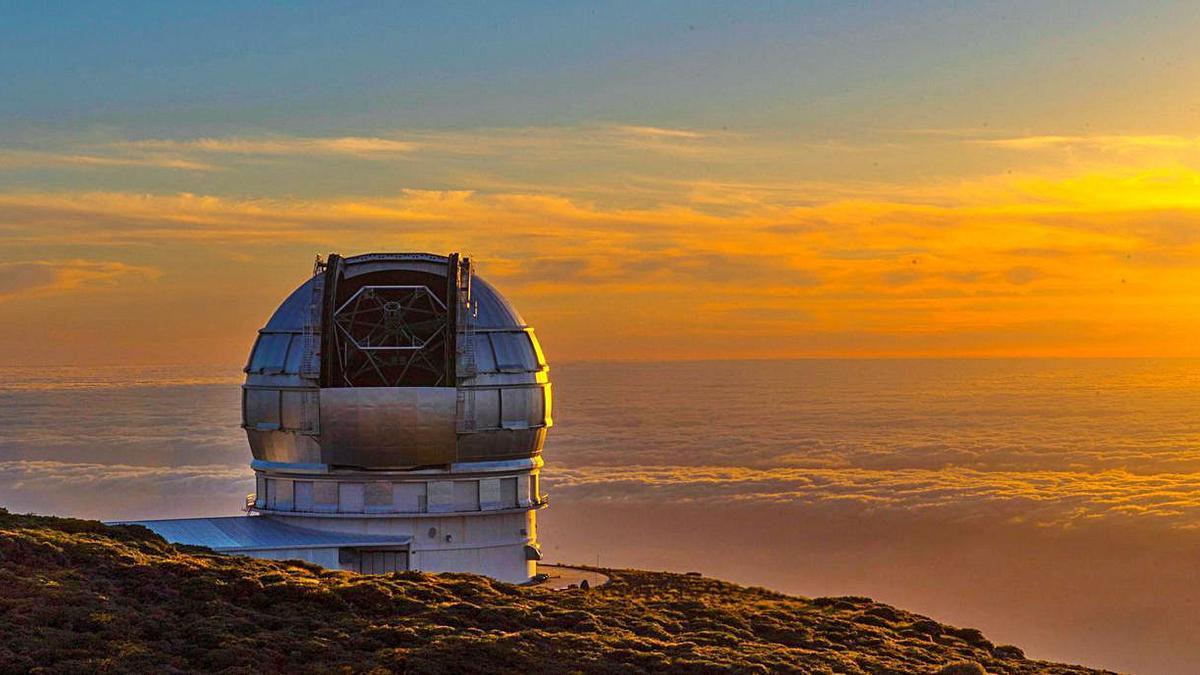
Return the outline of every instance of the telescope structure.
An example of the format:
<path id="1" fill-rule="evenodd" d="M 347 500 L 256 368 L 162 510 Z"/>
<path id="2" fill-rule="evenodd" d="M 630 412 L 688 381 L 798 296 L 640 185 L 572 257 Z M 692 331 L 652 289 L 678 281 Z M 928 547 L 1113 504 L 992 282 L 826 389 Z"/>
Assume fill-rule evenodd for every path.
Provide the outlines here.
<path id="1" fill-rule="evenodd" d="M 245 369 L 242 422 L 253 456 L 257 491 L 246 499 L 247 516 L 140 521 L 169 540 L 208 546 L 218 551 L 276 559 L 303 559 L 331 568 L 371 573 L 407 570 L 472 572 L 515 583 L 531 580 L 540 557 L 535 512 L 548 503 L 538 487 L 542 448 L 552 420 L 548 367 L 533 330 L 494 287 L 474 275 L 470 260 L 457 254 L 375 253 L 343 258 L 334 253 L 316 263 L 313 275 L 284 300 L 259 333 Z"/>

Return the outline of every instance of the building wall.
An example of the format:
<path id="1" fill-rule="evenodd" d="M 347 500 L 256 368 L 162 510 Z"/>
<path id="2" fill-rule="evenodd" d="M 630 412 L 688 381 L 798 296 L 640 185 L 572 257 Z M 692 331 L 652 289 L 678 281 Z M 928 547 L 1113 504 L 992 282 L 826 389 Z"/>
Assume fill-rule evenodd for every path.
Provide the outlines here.
<path id="1" fill-rule="evenodd" d="M 485 575 L 512 583 L 523 583 L 536 574 L 536 561 L 527 560 L 526 546 L 536 546 L 536 511 L 529 510 L 486 514 L 413 517 L 322 517 L 318 515 L 263 515 L 296 527 L 322 531 L 380 536 L 411 537 L 409 564 L 411 569 L 432 572 L 466 572 Z M 334 569 L 354 570 L 353 566 L 338 564 L 335 548 L 332 561 L 326 556 L 319 560 L 312 557 L 316 548 L 306 552 L 298 550 L 282 557 L 273 550 L 262 555 L 247 553 L 256 557 L 279 559 L 295 558 L 310 561 Z"/>
<path id="2" fill-rule="evenodd" d="M 329 569 L 343 569 L 339 561 L 339 553 L 338 548 L 295 548 L 291 549 L 251 550 L 240 551 L 234 554 L 257 558 L 275 560 L 301 560 L 313 563 Z"/>
<path id="3" fill-rule="evenodd" d="M 522 583 L 531 579 L 536 573 L 536 561 L 526 561 L 524 545 L 507 545 L 482 548 L 468 548 L 412 551 L 410 559 L 413 568 L 431 572 L 466 572 L 485 575 L 499 580 L 514 583 Z"/>
<path id="4" fill-rule="evenodd" d="M 541 504 L 536 470 L 505 475 L 499 474 L 471 477 L 460 477 L 445 473 L 424 477 L 420 480 L 387 478 L 367 479 L 360 474 L 352 477 L 329 477 L 281 476 L 258 473 L 254 508 L 265 512 L 330 513 L 445 513 L 505 510 Z"/>

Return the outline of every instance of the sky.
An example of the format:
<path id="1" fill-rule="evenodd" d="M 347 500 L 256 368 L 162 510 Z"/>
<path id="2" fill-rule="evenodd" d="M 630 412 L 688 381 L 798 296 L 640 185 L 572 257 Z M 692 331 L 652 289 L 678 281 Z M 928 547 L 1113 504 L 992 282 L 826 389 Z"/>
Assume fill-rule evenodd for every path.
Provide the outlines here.
<path id="1" fill-rule="evenodd" d="M 1194 47 L 1200 7 L 1192 3 L 1045 2 L 961 3 L 458 3 L 427 7 L 372 3 L 154 3 L 0 4 L 0 365 L 241 363 L 270 311 L 310 273 L 314 255 L 389 250 L 462 251 L 509 296 L 537 330 L 550 360 L 923 356 L 1199 356 L 1200 316 L 1200 54 Z"/>

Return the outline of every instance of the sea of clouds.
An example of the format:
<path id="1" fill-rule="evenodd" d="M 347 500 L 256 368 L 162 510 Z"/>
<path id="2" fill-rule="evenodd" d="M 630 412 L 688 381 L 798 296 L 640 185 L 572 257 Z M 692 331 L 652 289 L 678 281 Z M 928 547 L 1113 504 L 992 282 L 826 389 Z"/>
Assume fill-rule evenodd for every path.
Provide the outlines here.
<path id="1" fill-rule="evenodd" d="M 1200 421 L 1200 363 L 1189 361 L 934 361 L 571 363 L 553 369 L 556 427 L 550 434 L 543 477 L 552 505 L 538 516 L 544 551 L 551 560 L 693 570 L 806 595 L 861 594 L 985 630 L 993 639 L 1022 644 L 1034 655 L 1140 672 L 1182 672 L 1199 658 L 1200 631 L 1188 614 L 1200 601 L 1194 571 L 1200 564 Z M 0 396 L 0 507 L 111 520 L 236 514 L 254 485 L 240 420 L 237 370 L 192 367 L 135 369 L 7 369 Z"/>

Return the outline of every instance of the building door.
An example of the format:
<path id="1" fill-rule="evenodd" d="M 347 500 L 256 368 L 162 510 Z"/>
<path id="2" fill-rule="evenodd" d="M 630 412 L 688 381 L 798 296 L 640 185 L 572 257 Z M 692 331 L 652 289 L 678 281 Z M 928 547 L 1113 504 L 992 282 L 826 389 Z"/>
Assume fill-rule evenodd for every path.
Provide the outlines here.
<path id="1" fill-rule="evenodd" d="M 359 551 L 359 572 L 363 574 L 385 574 L 393 572 L 408 570 L 408 552 L 404 550 L 373 550 L 365 549 Z"/>

